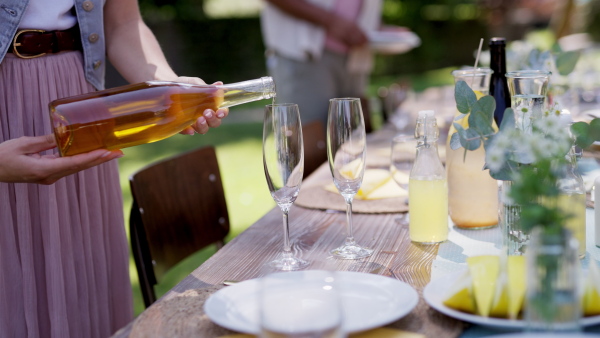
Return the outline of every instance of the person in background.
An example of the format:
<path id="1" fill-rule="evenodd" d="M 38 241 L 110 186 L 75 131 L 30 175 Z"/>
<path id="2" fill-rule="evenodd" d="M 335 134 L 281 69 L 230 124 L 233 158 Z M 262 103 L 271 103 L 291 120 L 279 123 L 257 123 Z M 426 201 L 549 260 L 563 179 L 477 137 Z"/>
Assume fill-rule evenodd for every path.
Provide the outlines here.
<path id="1" fill-rule="evenodd" d="M 61 158 L 56 154 L 47 104 L 54 99 L 76 95 L 104 88 L 106 56 L 126 80 L 132 83 L 150 80 L 162 80 L 204 84 L 200 78 L 179 77 L 169 66 L 153 34 L 142 20 L 136 0 L 4 0 L 0 9 L 0 170 L 0 337 L 107 337 L 133 319 L 132 291 L 129 279 L 128 247 L 124 225 L 123 206 L 116 158 L 123 156 L 121 151 L 98 150 L 85 154 Z M 193 126 L 184 130 L 183 134 L 206 133 L 210 127 L 218 127 L 228 110 L 206 110 Z"/>
<path id="2" fill-rule="evenodd" d="M 329 99 L 337 97 L 355 97 L 364 98 L 373 61 L 368 45 L 367 32 L 380 29 L 382 0 L 267 0 L 260 17 L 267 58 L 267 67 L 277 86 L 277 102 L 290 102 L 299 104 L 303 124 L 319 119 L 326 126 Z"/>

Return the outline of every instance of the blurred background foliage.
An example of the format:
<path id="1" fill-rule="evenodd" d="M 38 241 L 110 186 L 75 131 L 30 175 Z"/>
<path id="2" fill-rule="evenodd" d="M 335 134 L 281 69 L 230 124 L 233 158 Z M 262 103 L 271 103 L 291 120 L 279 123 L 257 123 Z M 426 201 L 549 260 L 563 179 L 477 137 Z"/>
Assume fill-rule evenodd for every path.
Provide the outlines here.
<path id="1" fill-rule="evenodd" d="M 402 55 L 378 55 L 373 76 L 401 76 L 410 73 L 418 73 L 434 69 L 471 65 L 480 38 L 488 39 L 493 36 L 505 36 L 509 41 L 520 39 L 531 30 L 549 27 L 555 31 L 560 30 L 560 18 L 553 12 L 568 11 L 568 3 L 586 8 L 579 16 L 570 22 L 570 31 L 588 31 L 594 39 L 600 39 L 600 23 L 595 18 L 599 10 L 598 1 L 591 0 L 384 0 L 383 23 L 408 27 L 420 36 L 422 43 L 420 47 Z M 139 4 L 145 20 L 154 31 L 174 68 L 178 73 L 190 76 L 201 76 L 206 82 L 218 81 L 231 82 L 263 76 L 266 72 L 259 17 L 262 0 L 140 0 Z M 109 85 L 125 83 L 114 72 L 109 72 Z M 557 9 L 557 3 L 564 3 L 563 8 Z"/>
<path id="2" fill-rule="evenodd" d="M 408 27 L 421 38 L 421 46 L 401 55 L 377 55 L 369 92 L 371 99 L 375 98 L 378 88 L 397 82 L 407 83 L 412 90 L 419 91 L 431 86 L 452 84 L 451 69 L 472 64 L 481 38 L 488 39 L 494 36 L 504 36 L 509 41 L 521 39 L 534 30 L 545 30 L 544 40 L 551 40 L 569 33 L 588 32 L 595 42 L 600 40 L 599 0 L 384 0 L 383 23 Z M 143 17 L 155 34 L 174 70 L 181 75 L 202 77 L 208 84 L 218 80 L 228 83 L 267 76 L 259 16 L 264 0 L 138 0 Z M 197 135 L 193 137 L 178 135 L 156 143 L 124 149 L 125 156 L 119 160 L 126 219 L 132 204 L 127 178 L 137 170 L 155 161 L 202 146 L 211 145 L 216 146 L 230 216 L 231 238 L 251 225 L 274 206 L 263 178 L 261 147 L 262 135 L 262 108 L 266 102 L 262 101 L 230 108 L 230 115 L 219 128 L 203 136 Z M 209 248 L 192 257 L 170 272 L 157 290 L 159 296 L 172 287 L 213 253 L 215 248 Z M 130 268 L 136 313 L 143 310 L 134 263 L 131 259 Z M 125 82 L 110 66 L 107 71 L 107 87 L 122 86 Z M 577 13 L 572 13 L 574 6 L 578 8 Z"/>

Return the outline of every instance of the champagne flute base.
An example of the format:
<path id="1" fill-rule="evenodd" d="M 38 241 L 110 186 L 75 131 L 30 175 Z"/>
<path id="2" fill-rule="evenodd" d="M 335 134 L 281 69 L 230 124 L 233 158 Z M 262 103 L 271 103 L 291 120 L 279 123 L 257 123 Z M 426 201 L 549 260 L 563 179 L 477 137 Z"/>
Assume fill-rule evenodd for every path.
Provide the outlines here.
<path id="1" fill-rule="evenodd" d="M 290 256 L 281 257 L 268 263 L 268 266 L 274 269 L 278 270 L 287 271 L 291 271 L 300 270 L 308 267 L 309 263 L 306 261 L 296 257 Z"/>
<path id="2" fill-rule="evenodd" d="M 337 258 L 342 259 L 359 259 L 368 257 L 372 255 L 373 251 L 372 249 L 362 247 L 355 244 L 345 244 L 330 251 L 330 254 Z"/>

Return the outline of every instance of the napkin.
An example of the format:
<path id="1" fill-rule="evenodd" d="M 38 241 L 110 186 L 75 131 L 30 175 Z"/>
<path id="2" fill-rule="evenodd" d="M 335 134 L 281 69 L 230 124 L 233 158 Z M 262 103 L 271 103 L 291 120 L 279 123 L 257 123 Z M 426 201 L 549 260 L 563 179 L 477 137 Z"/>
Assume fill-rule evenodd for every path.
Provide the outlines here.
<path id="1" fill-rule="evenodd" d="M 355 334 L 352 334 L 348 337 L 353 338 L 425 338 L 425 336 L 421 334 L 389 328 L 378 328 L 371 330 Z M 246 334 L 232 334 L 219 337 L 220 338 L 255 338 L 255 336 Z"/>
<path id="2" fill-rule="evenodd" d="M 369 169 L 365 170 L 361 187 L 355 197 L 356 199 L 371 200 L 407 196 L 407 191 L 398 186 L 396 182 L 393 180 L 389 171 L 384 169 Z M 333 182 L 325 186 L 326 190 L 336 193 L 339 193 Z"/>

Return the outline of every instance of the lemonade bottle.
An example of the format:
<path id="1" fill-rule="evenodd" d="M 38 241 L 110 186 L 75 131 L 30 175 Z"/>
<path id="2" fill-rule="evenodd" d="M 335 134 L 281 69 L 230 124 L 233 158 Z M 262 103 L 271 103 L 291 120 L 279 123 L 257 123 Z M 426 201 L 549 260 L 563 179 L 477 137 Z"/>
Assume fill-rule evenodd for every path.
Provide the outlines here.
<path id="1" fill-rule="evenodd" d="M 410 174 L 409 183 L 409 233 L 411 241 L 421 243 L 429 244 L 441 242 L 448 239 L 448 189 L 444 167 L 439 157 L 437 143 L 439 133 L 433 110 L 419 112 L 415 134 L 418 141 L 416 158 Z"/>
<path id="2" fill-rule="evenodd" d="M 476 150 L 466 152 L 463 148 L 452 150 L 450 146 L 450 137 L 457 131 L 451 123 L 446 144 L 446 164 L 449 194 L 449 211 L 452 222 L 459 228 L 472 229 L 480 229 L 495 226 L 498 222 L 498 182 L 490 176 L 488 171 L 483 170 L 485 163 L 485 150 L 482 146 Z M 478 68 L 476 69 L 457 70 L 452 72 L 455 81 L 464 80 L 474 91 L 478 99 L 488 94 L 489 83 L 492 72 L 489 68 Z M 459 120 L 452 121 L 468 129 L 468 114 Z M 458 112 L 457 116 L 464 115 Z"/>

